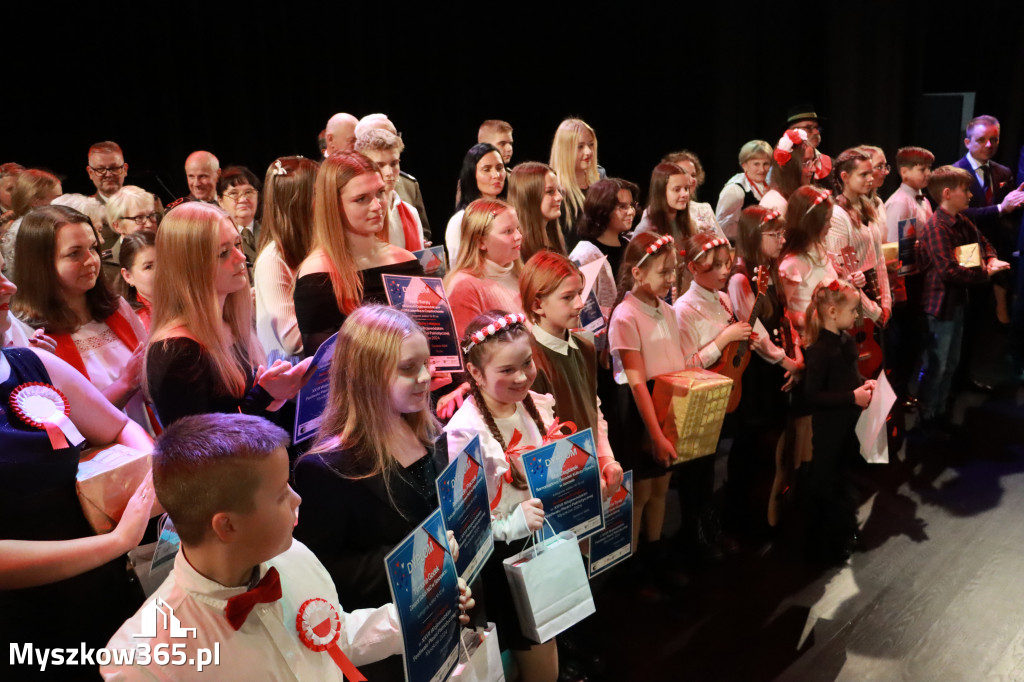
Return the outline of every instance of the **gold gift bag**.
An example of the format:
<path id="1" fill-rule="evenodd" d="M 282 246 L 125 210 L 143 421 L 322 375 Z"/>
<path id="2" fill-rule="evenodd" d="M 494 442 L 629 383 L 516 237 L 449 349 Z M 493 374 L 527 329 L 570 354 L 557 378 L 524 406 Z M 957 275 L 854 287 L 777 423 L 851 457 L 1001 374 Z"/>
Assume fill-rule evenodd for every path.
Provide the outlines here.
<path id="1" fill-rule="evenodd" d="M 689 369 L 656 377 L 652 397 L 657 416 L 666 438 L 675 445 L 677 456 L 676 462 L 686 461 L 715 453 L 733 383 L 732 379 L 704 369 Z"/>
<path id="2" fill-rule="evenodd" d="M 86 519 L 98 534 L 110 532 L 117 525 L 131 497 L 151 469 L 151 455 L 123 445 L 115 444 L 88 449 L 81 454 L 76 483 L 78 497 Z M 158 500 L 154 500 L 151 518 L 160 515 L 164 511 Z"/>

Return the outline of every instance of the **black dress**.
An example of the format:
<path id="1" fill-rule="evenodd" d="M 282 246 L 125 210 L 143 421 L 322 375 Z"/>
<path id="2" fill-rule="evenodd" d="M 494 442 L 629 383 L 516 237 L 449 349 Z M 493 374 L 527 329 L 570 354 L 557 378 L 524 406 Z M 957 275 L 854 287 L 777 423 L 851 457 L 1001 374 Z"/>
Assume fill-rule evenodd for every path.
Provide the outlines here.
<path id="1" fill-rule="evenodd" d="M 399 467 L 388 489 L 380 476 L 365 477 L 365 468 L 359 464 L 351 450 L 341 450 L 323 454 L 307 454 L 297 461 L 294 471 L 294 489 L 303 499 L 294 536 L 309 547 L 329 572 L 336 586 L 340 602 L 344 609 L 375 608 L 392 601 L 384 564 L 384 558 L 438 506 L 435 480 L 448 463 L 447 439 L 442 435 L 424 456 L 407 468 Z M 404 679 L 401 656 L 393 656 L 377 663 L 359 668 L 368 679 Z"/>
<path id="2" fill-rule="evenodd" d="M 10 364 L 11 374 L 0 386 L 0 539 L 51 541 L 68 540 L 95 535 L 82 513 L 75 487 L 79 456 L 78 447 L 53 450 L 45 431 L 25 425 L 9 410 L 9 395 L 16 387 L 27 382 L 52 383 L 41 361 L 28 349 L 5 348 L 1 351 Z M 143 595 L 129 579 L 124 556 L 77 576 L 58 582 L 31 588 L 0 591 L 0 636 L 10 643 L 33 643 L 36 648 L 58 648 L 103 647 L 126 619 L 132 616 L 143 600 Z M 95 666 L 47 667 L 55 679 L 99 679 Z M 39 674 L 37 668 L 13 667 L 10 679 L 29 679 Z"/>
<path id="3" fill-rule="evenodd" d="M 302 336 L 304 357 L 312 357 L 323 343 L 340 329 L 347 315 L 339 310 L 328 273 L 316 272 L 297 278 L 294 293 L 294 299 L 297 322 Z M 424 276 L 425 272 L 417 259 L 361 270 L 363 285 L 363 303 L 375 303 L 388 304 L 382 275 Z"/>
<path id="4" fill-rule="evenodd" d="M 225 393 L 218 383 L 209 359 L 202 346 L 194 340 L 184 337 L 172 337 L 154 343 L 147 350 L 147 379 L 154 406 L 162 424 L 166 426 L 185 416 L 196 414 L 241 412 L 265 417 L 280 424 L 287 424 L 287 431 L 292 429 L 284 415 L 266 412 L 266 408 L 273 402 L 273 397 L 263 388 L 254 384 L 253 368 L 248 368 L 246 380 L 246 392 L 241 399 Z"/>
<path id="5" fill-rule="evenodd" d="M 865 382 L 858 370 L 859 351 L 853 338 L 845 332 L 837 334 L 821 328 L 818 340 L 805 350 L 805 396 L 811 409 L 813 457 L 804 474 L 805 506 L 808 516 L 808 532 L 812 550 L 829 558 L 840 552 L 856 531 L 856 520 L 853 496 L 849 487 L 847 472 L 859 456 L 858 442 L 854 429 L 862 410 L 855 402 L 853 391 Z"/>

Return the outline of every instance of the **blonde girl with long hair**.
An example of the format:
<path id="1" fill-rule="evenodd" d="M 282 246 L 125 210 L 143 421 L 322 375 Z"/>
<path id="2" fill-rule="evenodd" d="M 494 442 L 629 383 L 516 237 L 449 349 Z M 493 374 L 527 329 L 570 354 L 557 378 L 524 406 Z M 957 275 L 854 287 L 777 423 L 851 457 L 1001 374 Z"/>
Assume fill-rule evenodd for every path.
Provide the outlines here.
<path id="1" fill-rule="evenodd" d="M 312 449 L 298 460 L 295 467 L 295 489 L 303 497 L 303 510 L 294 537 L 307 544 L 329 571 L 345 608 L 374 608 L 391 601 L 383 558 L 438 506 L 435 479 L 448 463 L 448 445 L 430 408 L 429 344 L 421 328 L 400 310 L 372 304 L 356 309 L 343 323 L 334 350 L 329 402 Z M 368 679 L 398 679 L 402 673 L 402 657 L 394 656 L 371 666 L 359 666 Z"/>
<path id="2" fill-rule="evenodd" d="M 421 276 L 425 273 L 417 258 L 410 252 L 387 242 L 382 235 L 387 207 L 384 182 L 376 163 L 359 152 L 347 151 L 333 154 L 323 161 L 317 175 L 314 193 L 314 218 L 312 250 L 299 267 L 294 293 L 295 313 L 302 338 L 303 352 L 307 357 L 314 355 L 321 344 L 339 330 L 347 315 L 365 302 L 386 302 L 382 274 Z"/>
<path id="3" fill-rule="evenodd" d="M 252 414 L 275 412 L 302 387 L 308 360 L 294 366 L 282 360 L 264 368 L 265 357 L 252 329 L 252 304 L 241 238 L 231 219 L 221 209 L 199 202 L 187 202 L 168 212 L 157 234 L 156 247 L 160 256 L 156 272 L 151 333 L 146 353 L 146 389 L 164 426 L 189 414 L 241 411 Z"/>
<path id="4" fill-rule="evenodd" d="M 508 204 L 498 199 L 478 199 L 467 206 L 462 224 L 461 241 L 463 246 L 456 262 L 444 282 L 457 332 L 462 337 L 468 323 L 483 312 L 493 309 L 521 312 L 522 306 L 518 278 L 522 265 L 520 255 L 522 239 L 517 211 Z"/>
<path id="5" fill-rule="evenodd" d="M 596 133 L 590 125 L 578 118 L 569 118 L 562 121 L 555 132 L 551 149 L 549 164 L 554 171 L 565 196 L 565 208 L 563 218 L 563 228 L 570 250 L 576 244 L 576 223 L 582 213 L 587 189 L 602 178 L 603 171 L 598 164 L 598 153 Z"/>

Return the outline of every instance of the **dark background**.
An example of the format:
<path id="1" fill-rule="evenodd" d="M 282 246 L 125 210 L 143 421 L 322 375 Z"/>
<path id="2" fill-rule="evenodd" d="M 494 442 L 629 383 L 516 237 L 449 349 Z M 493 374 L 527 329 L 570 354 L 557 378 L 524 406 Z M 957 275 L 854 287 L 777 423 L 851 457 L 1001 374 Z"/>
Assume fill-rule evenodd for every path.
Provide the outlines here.
<path id="1" fill-rule="evenodd" d="M 738 170 L 736 155 L 742 143 L 756 137 L 775 143 L 783 130 L 787 107 L 809 101 L 825 117 L 822 150 L 833 155 L 859 142 L 881 145 L 893 162 L 898 146 L 923 143 L 947 164 L 963 153 L 959 114 L 943 119 L 925 93 L 976 92 L 974 112 L 994 114 L 1003 122 L 1000 160 L 1016 170 L 1024 117 L 1024 48 L 1019 1 L 978 3 L 787 3 L 617 4 L 603 10 L 592 4 L 333 4 L 320 8 L 289 1 L 264 5 L 237 3 L 117 4 L 59 6 L 4 3 L 1 160 L 48 168 L 65 178 L 64 191 L 94 191 L 84 170 L 88 145 L 107 138 L 121 143 L 130 167 L 128 181 L 170 198 L 186 192 L 183 161 L 192 149 L 209 149 L 226 165 L 243 163 L 261 176 L 274 157 L 290 154 L 316 155 L 316 136 L 332 113 L 387 113 L 404 135 L 403 169 L 419 178 L 436 236 L 452 211 L 457 171 L 482 119 L 503 118 L 515 127 L 515 162 L 547 159 L 553 132 L 562 118 L 576 114 L 597 129 L 599 161 L 611 174 L 647 184 L 651 167 L 668 151 L 688 147 L 703 159 L 709 176 L 698 197 L 713 204 L 724 181 Z M 881 193 L 886 197 L 899 183 L 895 170 Z"/>

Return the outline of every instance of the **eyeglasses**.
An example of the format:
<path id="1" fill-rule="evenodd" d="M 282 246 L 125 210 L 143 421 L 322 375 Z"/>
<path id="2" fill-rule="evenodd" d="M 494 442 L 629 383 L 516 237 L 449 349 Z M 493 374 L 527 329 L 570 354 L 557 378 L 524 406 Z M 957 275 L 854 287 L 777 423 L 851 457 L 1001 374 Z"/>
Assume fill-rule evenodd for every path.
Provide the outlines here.
<path id="1" fill-rule="evenodd" d="M 634 202 L 632 203 L 618 203 L 615 210 L 625 211 L 627 212 L 631 210 L 635 212 L 638 208 L 638 202 Z"/>
<path id="2" fill-rule="evenodd" d="M 882 171 L 887 174 L 891 171 L 891 164 L 879 164 L 874 166 L 873 165 L 873 170 L 878 171 Z"/>
<path id="3" fill-rule="evenodd" d="M 144 225 L 148 222 L 157 222 L 158 217 L 158 213 L 153 212 L 148 214 L 142 214 L 134 216 L 124 216 L 121 220 L 129 220 L 133 221 L 140 226 Z"/>
<path id="4" fill-rule="evenodd" d="M 248 189 L 240 192 L 228 191 L 223 193 L 222 196 L 236 202 L 240 199 L 245 198 L 255 198 L 258 194 L 257 190 L 253 189 Z"/>
<path id="5" fill-rule="evenodd" d="M 818 164 L 818 160 L 815 158 L 803 161 L 803 168 L 817 168 Z"/>
<path id="6" fill-rule="evenodd" d="M 90 165 L 88 168 L 98 175 L 105 175 L 107 174 L 117 176 L 121 175 L 124 171 L 125 165 L 123 164 L 118 166 L 104 167 L 94 167 Z"/>
<path id="7" fill-rule="evenodd" d="M 762 237 L 771 237 L 776 239 L 780 239 L 784 237 L 784 231 L 774 231 L 772 232 L 762 232 Z"/>

